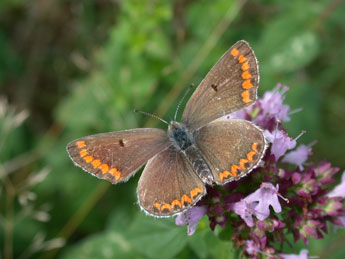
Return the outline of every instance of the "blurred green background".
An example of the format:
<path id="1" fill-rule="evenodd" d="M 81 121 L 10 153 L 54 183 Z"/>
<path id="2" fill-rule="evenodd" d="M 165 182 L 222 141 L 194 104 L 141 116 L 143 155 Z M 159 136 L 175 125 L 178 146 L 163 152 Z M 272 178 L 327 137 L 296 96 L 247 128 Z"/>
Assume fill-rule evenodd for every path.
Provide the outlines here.
<path id="1" fill-rule="evenodd" d="M 65 150 L 66 144 L 73 139 L 91 134 L 143 126 L 165 127 L 162 123 L 133 112 L 135 108 L 159 115 L 168 120 L 173 116 L 179 98 L 191 83 L 198 84 L 223 53 L 237 41 L 243 38 L 250 43 L 259 60 L 261 76 L 259 95 L 272 88 L 279 82 L 290 87 L 286 101 L 293 109 L 303 108 L 302 112 L 292 115 L 292 121 L 285 124 L 290 136 L 295 137 L 303 130 L 308 131 L 298 142 L 308 144 L 317 139 L 312 158 L 316 162 L 326 158 L 335 166 L 345 169 L 345 3 L 340 0 L 256 0 L 252 1 L 218 0 L 176 0 L 172 1 L 136 0 L 90 0 L 86 1 L 68 0 L 0 0 L 0 7 L 0 240 L 0 258 L 236 258 L 238 254 L 229 241 L 232 237 L 220 238 L 208 229 L 207 219 L 203 219 L 197 233 L 187 238 L 185 227 L 175 226 L 173 219 L 156 219 L 145 216 L 136 203 L 136 187 L 139 173 L 127 183 L 115 186 L 91 176 L 73 165 Z M 330 227 L 330 234 L 324 239 L 311 241 L 309 255 L 333 258 L 344 258 L 344 231 L 334 232 Z M 304 245 L 299 243 L 295 245 L 296 253 Z M 292 248 L 286 247 L 286 251 L 294 252 Z"/>

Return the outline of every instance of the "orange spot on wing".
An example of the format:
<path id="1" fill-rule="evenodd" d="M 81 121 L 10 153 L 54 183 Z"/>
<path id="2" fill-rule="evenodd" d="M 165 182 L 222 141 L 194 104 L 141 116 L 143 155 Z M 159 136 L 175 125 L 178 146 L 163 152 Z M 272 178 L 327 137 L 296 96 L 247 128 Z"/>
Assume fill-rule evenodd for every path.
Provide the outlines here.
<path id="1" fill-rule="evenodd" d="M 174 200 L 171 205 L 172 205 L 172 207 L 176 206 L 177 205 L 180 209 L 182 206 L 182 205 L 180 201 L 178 200 Z"/>
<path id="2" fill-rule="evenodd" d="M 234 177 L 237 177 L 237 170 L 241 168 L 237 165 L 232 165 L 231 172 Z"/>
<path id="3" fill-rule="evenodd" d="M 186 202 L 191 204 L 192 202 L 191 198 L 186 194 L 184 194 L 181 199 L 181 203 L 184 204 Z"/>
<path id="4" fill-rule="evenodd" d="M 258 152 L 257 147 L 258 143 L 253 143 L 252 146 L 252 150 L 256 152 L 257 153 Z"/>
<path id="5" fill-rule="evenodd" d="M 230 53 L 231 53 L 231 55 L 235 57 L 239 55 L 239 53 L 238 49 L 234 48 L 233 48 Z"/>
<path id="6" fill-rule="evenodd" d="M 247 159 L 251 162 L 253 162 L 253 156 L 257 153 L 253 151 L 249 152 L 247 155 Z"/>
<path id="7" fill-rule="evenodd" d="M 196 188 L 194 189 L 190 192 L 190 194 L 192 199 L 194 199 L 194 197 L 198 195 L 198 194 L 203 192 L 202 191 L 200 188 Z"/>
<path id="8" fill-rule="evenodd" d="M 227 171 L 228 170 L 221 172 L 220 171 L 219 178 L 221 182 L 230 175 L 234 177 L 237 177 L 238 173 L 237 174 L 238 169 L 242 169 L 245 170 L 247 169 L 246 164 L 246 163 L 255 161 L 254 160 L 254 156 L 258 151 L 257 149 L 258 143 L 254 142 L 251 147 L 253 151 L 251 151 L 246 155 L 247 159 L 241 158 L 238 165 L 235 164 L 231 166 L 231 172 Z M 245 96 L 244 96 L 244 98 L 250 98 Z M 247 92 L 249 93 L 250 92 L 246 91 L 244 93 Z M 242 93 L 242 98 L 243 96 L 243 94 Z M 191 193 L 192 195 L 192 192 Z"/>
<path id="9" fill-rule="evenodd" d="M 246 168 L 245 163 L 249 162 L 248 161 L 247 159 L 240 159 L 240 162 L 239 163 L 241 168 L 245 170 Z"/>
<path id="10" fill-rule="evenodd" d="M 107 173 L 109 170 L 109 166 L 106 164 L 101 164 L 103 165 L 99 166 L 99 169 L 101 169 L 102 173 L 103 174 Z"/>
<path id="11" fill-rule="evenodd" d="M 245 80 L 242 84 L 242 88 L 247 89 L 249 89 L 253 87 L 253 85 L 251 83 L 250 79 Z"/>
<path id="12" fill-rule="evenodd" d="M 223 181 L 224 179 L 225 178 L 226 178 L 230 175 L 232 174 L 228 171 L 224 171 L 220 173 L 220 180 Z"/>
<path id="13" fill-rule="evenodd" d="M 113 175 L 115 178 L 115 180 L 119 180 L 119 179 L 121 176 L 121 172 L 116 169 L 118 168 L 113 168 L 109 170 L 109 173 Z"/>
<path id="14" fill-rule="evenodd" d="M 156 202 L 152 205 L 159 210 L 161 210 L 161 205 L 157 202 Z"/>
<path id="15" fill-rule="evenodd" d="M 87 153 L 86 149 L 82 149 L 84 150 L 81 150 L 79 154 L 80 154 L 80 158 L 81 156 L 82 158 L 87 155 L 88 155 L 88 151 Z"/>
<path id="16" fill-rule="evenodd" d="M 250 94 L 248 90 L 245 91 L 241 94 L 243 102 L 247 103 L 252 101 L 250 98 Z"/>
<path id="17" fill-rule="evenodd" d="M 99 166 L 101 163 L 102 162 L 98 159 L 94 160 L 93 159 L 92 163 L 91 163 L 94 168 L 100 167 Z"/>
<path id="18" fill-rule="evenodd" d="M 161 206 L 161 210 L 163 211 L 165 209 L 169 209 L 167 210 L 171 211 L 171 205 L 167 203 L 165 203 L 165 204 Z"/>
<path id="19" fill-rule="evenodd" d="M 248 72 L 250 71 L 246 71 L 242 73 L 241 77 L 244 79 L 249 79 L 253 76 Z"/>
<path id="20" fill-rule="evenodd" d="M 238 59 L 239 62 L 242 63 L 246 62 L 248 60 L 242 55 L 240 55 Z"/>
<path id="21" fill-rule="evenodd" d="M 244 71 L 248 70 L 250 67 L 249 63 L 247 62 L 246 62 L 242 64 L 241 69 Z"/>
<path id="22" fill-rule="evenodd" d="M 78 148 L 82 148 L 86 146 L 85 141 L 77 141 L 76 144 Z"/>
<path id="23" fill-rule="evenodd" d="M 86 163 L 91 163 L 89 162 L 93 161 L 94 158 L 91 156 L 87 156 L 85 157 L 84 158 L 84 159 Z"/>

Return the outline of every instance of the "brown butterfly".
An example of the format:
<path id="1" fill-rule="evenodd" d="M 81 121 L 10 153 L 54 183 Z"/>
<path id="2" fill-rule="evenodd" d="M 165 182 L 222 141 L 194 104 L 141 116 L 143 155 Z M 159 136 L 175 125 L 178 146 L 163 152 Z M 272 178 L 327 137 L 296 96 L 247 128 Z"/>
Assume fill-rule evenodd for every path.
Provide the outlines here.
<path id="1" fill-rule="evenodd" d="M 247 174 L 258 165 L 264 153 L 266 145 L 263 131 L 249 121 L 234 119 L 227 119 L 219 118 L 251 105 L 257 98 L 257 92 L 259 80 L 258 64 L 254 52 L 246 41 L 237 41 L 221 58 L 211 70 L 197 88 L 189 100 L 183 113 L 181 122 L 176 122 L 176 114 L 174 121 L 170 122 L 167 131 L 151 128 L 142 128 L 92 135 L 75 140 L 67 145 L 67 151 L 75 164 L 93 175 L 114 183 L 126 181 L 147 162 L 139 181 L 137 192 L 140 207 L 150 215 L 161 217 L 175 215 L 191 207 L 206 194 L 205 184 L 223 184 L 239 179 Z"/>

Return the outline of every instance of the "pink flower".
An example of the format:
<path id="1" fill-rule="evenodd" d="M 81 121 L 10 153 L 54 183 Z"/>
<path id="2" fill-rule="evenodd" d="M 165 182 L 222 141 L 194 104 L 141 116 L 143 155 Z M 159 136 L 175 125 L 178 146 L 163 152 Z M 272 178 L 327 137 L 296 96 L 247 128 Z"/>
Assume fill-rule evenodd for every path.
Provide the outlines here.
<path id="1" fill-rule="evenodd" d="M 265 131 L 265 137 L 266 137 L 268 141 L 272 143 L 271 150 L 271 152 L 275 157 L 276 162 L 279 158 L 285 154 L 287 150 L 294 148 L 296 145 L 296 140 L 290 138 L 287 134 L 287 133 L 281 130 L 276 129 L 271 133 L 270 131 L 266 130 Z"/>
<path id="2" fill-rule="evenodd" d="M 280 257 L 284 259 L 308 259 L 308 252 L 310 252 L 306 249 L 302 249 L 299 255 L 295 254 L 279 254 Z"/>
<path id="3" fill-rule="evenodd" d="M 246 249 L 245 247 L 246 252 L 250 255 L 253 255 L 259 251 L 260 251 L 260 248 L 258 244 L 251 240 L 247 240 L 246 242 L 245 240 Z"/>
<path id="4" fill-rule="evenodd" d="M 336 168 L 332 167 L 332 165 L 325 160 L 323 160 L 315 169 L 315 173 L 318 180 L 323 184 L 327 184 L 332 182 L 335 180 L 333 176 L 339 171 L 339 168 Z"/>
<path id="5" fill-rule="evenodd" d="M 273 91 L 269 91 L 265 93 L 263 98 L 259 101 L 261 105 L 263 112 L 261 116 L 265 117 L 270 116 L 275 117 L 275 119 L 281 121 L 286 121 L 284 122 L 290 121 L 290 117 L 288 116 L 288 112 L 290 108 L 289 105 L 283 105 L 283 102 L 285 98 L 284 93 L 290 89 L 287 86 L 281 87 L 281 84 L 278 84 L 276 88 L 273 89 Z M 258 120 L 260 119 L 258 115 Z"/>
<path id="6" fill-rule="evenodd" d="M 336 229 L 340 226 L 340 227 L 345 228 L 345 216 L 341 216 L 335 219 L 335 220 L 337 224 Z"/>
<path id="7" fill-rule="evenodd" d="M 254 222 L 252 216 L 254 214 L 255 210 L 254 208 L 257 205 L 248 203 L 245 199 L 242 200 L 233 204 L 229 207 L 244 220 L 247 225 L 247 226 L 252 227 L 254 226 Z"/>
<path id="8" fill-rule="evenodd" d="M 199 223 L 200 219 L 206 214 L 206 207 L 204 206 L 195 206 L 180 214 L 176 217 L 176 222 L 175 220 L 176 225 L 188 225 L 187 230 L 187 234 L 192 236 L 195 232 L 196 228 Z"/>
<path id="9" fill-rule="evenodd" d="M 284 162 L 296 165 L 298 166 L 300 170 L 303 170 L 304 169 L 303 165 L 306 161 L 308 158 L 308 156 L 312 154 L 312 148 L 303 144 L 297 148 L 297 149 L 286 154 L 282 160 L 282 162 Z"/>
<path id="10" fill-rule="evenodd" d="M 330 197 L 340 197 L 345 198 L 345 171 L 344 171 L 341 179 L 341 183 L 334 188 L 331 192 L 329 192 L 327 196 Z"/>
<path id="11" fill-rule="evenodd" d="M 253 214 L 260 220 L 264 220 L 269 216 L 270 212 L 269 206 L 272 206 L 276 213 L 280 213 L 282 209 L 280 204 L 278 200 L 278 192 L 279 186 L 275 187 L 270 183 L 262 183 L 259 189 L 245 198 L 238 202 L 232 204 L 231 209 L 243 219 L 249 227 L 254 227 L 254 222 L 252 216 Z"/>
<path id="12" fill-rule="evenodd" d="M 246 202 L 251 203 L 258 204 L 255 208 L 255 215 L 259 220 L 263 220 L 267 218 L 269 216 L 270 212 L 269 206 L 272 206 L 273 208 L 276 213 L 280 213 L 282 209 L 280 204 L 278 200 L 278 192 L 279 186 L 274 187 L 271 183 L 262 183 L 259 189 L 245 198 Z"/>

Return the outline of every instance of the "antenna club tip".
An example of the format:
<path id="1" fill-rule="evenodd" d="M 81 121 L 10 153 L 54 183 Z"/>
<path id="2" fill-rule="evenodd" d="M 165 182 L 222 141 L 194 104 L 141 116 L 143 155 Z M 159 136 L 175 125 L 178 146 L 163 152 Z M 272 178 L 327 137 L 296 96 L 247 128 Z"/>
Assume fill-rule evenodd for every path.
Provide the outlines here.
<path id="1" fill-rule="evenodd" d="M 138 112 L 139 110 L 138 109 L 134 109 L 134 112 Z"/>

